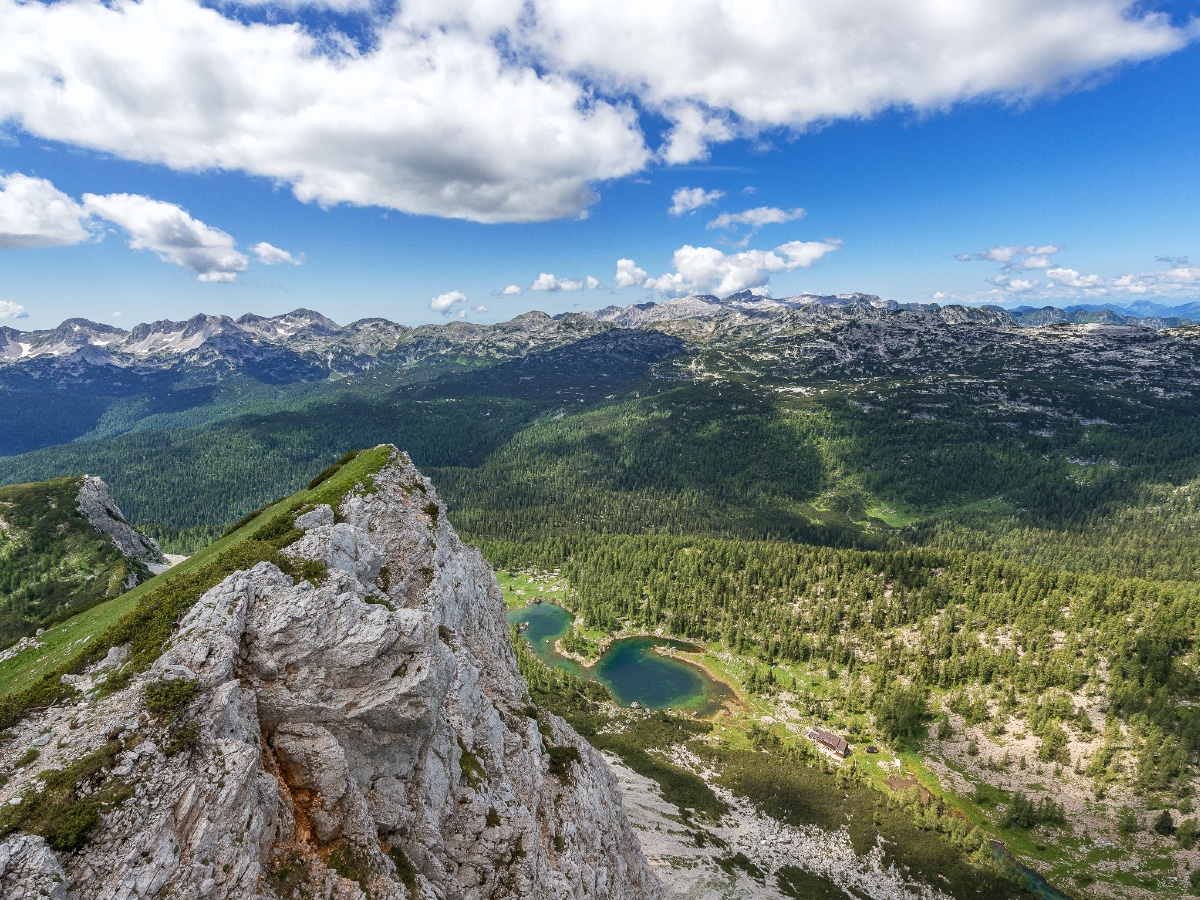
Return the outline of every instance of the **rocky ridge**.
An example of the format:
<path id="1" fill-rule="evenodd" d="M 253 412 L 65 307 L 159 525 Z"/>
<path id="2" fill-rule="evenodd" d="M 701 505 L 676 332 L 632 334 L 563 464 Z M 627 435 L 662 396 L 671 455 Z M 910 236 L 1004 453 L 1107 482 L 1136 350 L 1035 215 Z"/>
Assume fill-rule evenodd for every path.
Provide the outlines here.
<path id="1" fill-rule="evenodd" d="M 0 790 L 0 821 L 38 822 L 38 804 L 48 804 L 68 781 L 71 816 L 98 815 L 94 829 L 70 830 L 67 823 L 11 832 L 0 844 L 0 884 L 6 897 L 105 898 L 163 897 L 480 898 L 655 898 L 660 893 L 621 805 L 617 783 L 601 757 L 559 718 L 533 708 L 515 662 L 496 579 L 481 555 L 458 540 L 432 487 L 401 453 L 335 509 L 323 504 L 295 518 L 301 537 L 284 550 L 305 568 L 306 579 L 297 581 L 269 561 L 227 578 L 196 601 L 156 664 L 111 694 L 97 689 L 123 665 L 120 649 L 73 682 L 80 692 L 75 702 L 33 714 L 0 747 L 11 776 Z"/>
<path id="2" fill-rule="evenodd" d="M 120 552 L 126 557 L 148 565 L 164 563 L 165 558 L 157 543 L 151 538 L 140 533 L 127 522 L 116 504 L 106 483 L 97 476 L 83 476 L 76 502 L 80 513 L 100 532 L 108 536 Z"/>
<path id="3" fill-rule="evenodd" d="M 732 314 L 735 320 L 773 318 L 794 310 L 806 310 L 819 316 L 841 317 L 868 314 L 878 315 L 896 311 L 901 307 L 894 301 L 886 301 L 876 296 L 858 293 L 837 295 L 820 295 L 806 294 L 777 299 L 761 295 L 746 290 L 721 298 L 710 295 L 695 295 L 623 307 L 613 306 L 581 314 L 626 328 L 639 327 L 691 319 L 709 319 Z"/>
<path id="4" fill-rule="evenodd" d="M 169 567 L 176 559 L 165 558 L 155 541 L 136 530 L 126 521 L 103 480 L 86 476 L 68 476 L 44 481 L 27 480 L 0 489 L 0 666 L 23 652 L 41 647 L 40 630 L 81 610 L 115 597 Z M 6 682 L 0 671 L 0 687 Z"/>

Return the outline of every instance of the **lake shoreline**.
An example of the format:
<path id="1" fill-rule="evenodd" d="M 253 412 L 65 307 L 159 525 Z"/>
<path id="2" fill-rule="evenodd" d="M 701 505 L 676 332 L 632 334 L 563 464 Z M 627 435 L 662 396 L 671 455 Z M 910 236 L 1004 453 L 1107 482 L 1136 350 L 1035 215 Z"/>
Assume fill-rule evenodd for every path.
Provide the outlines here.
<path id="1" fill-rule="evenodd" d="M 599 653 L 593 660 L 566 649 L 560 644 L 565 636 L 555 639 L 553 646 L 554 652 L 561 656 L 574 662 L 584 669 L 594 669 L 604 656 L 617 641 L 638 638 L 674 641 L 691 644 L 699 649 L 695 651 L 677 651 L 687 653 L 692 652 L 701 653 L 708 652 L 705 648 L 692 642 L 662 634 L 635 631 L 606 636 L 599 641 Z M 655 647 L 653 651 L 667 658 L 678 658 L 673 654 L 664 651 L 674 648 Z M 679 661 L 696 664 L 694 660 L 684 658 Z"/>
<path id="2" fill-rule="evenodd" d="M 563 606 L 543 599 L 539 602 L 530 601 L 521 606 L 508 608 L 507 614 L 523 617 L 527 623 L 549 616 L 555 624 L 536 626 L 530 632 L 528 623 L 518 632 L 546 661 L 569 666 L 581 677 L 603 683 L 619 706 L 673 710 L 707 720 L 734 711 L 744 704 L 737 688 L 724 676 L 716 673 L 701 660 L 710 650 L 701 643 L 642 630 L 608 635 L 598 641 L 599 654 L 591 659 L 564 648 L 563 641 L 571 632 L 576 616 Z M 693 673 L 683 678 L 691 679 L 695 686 L 673 700 L 659 696 L 648 699 L 638 687 L 631 690 L 627 680 L 623 688 L 619 682 L 623 676 L 615 674 L 631 664 L 626 655 L 632 651 L 647 663 L 652 659 L 658 660 L 657 666 L 675 666 L 675 671 Z"/>
<path id="3" fill-rule="evenodd" d="M 701 659 L 684 658 L 680 661 L 688 663 L 702 670 L 709 679 L 724 686 L 731 693 L 734 703 L 745 708 L 745 703 L 736 685 L 731 682 L 727 676 L 715 672 Z M 707 655 L 713 652 L 704 647 L 697 655 Z M 733 712 L 726 704 L 722 704 L 722 711 Z M 704 718 L 712 718 L 719 713 L 715 713 Z"/>

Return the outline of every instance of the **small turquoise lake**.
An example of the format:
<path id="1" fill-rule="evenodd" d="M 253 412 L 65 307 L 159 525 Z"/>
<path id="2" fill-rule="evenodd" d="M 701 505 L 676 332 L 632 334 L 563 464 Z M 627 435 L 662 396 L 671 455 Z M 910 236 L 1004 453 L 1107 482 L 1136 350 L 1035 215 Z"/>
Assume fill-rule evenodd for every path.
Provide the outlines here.
<path id="1" fill-rule="evenodd" d="M 549 665 L 569 671 L 580 677 L 602 683 L 620 705 L 629 706 L 635 702 L 649 709 L 683 709 L 706 715 L 714 713 L 735 696 L 727 686 L 713 679 L 698 667 L 659 652 L 657 648 L 672 648 L 679 651 L 695 651 L 702 649 L 686 642 L 650 636 L 637 636 L 616 640 L 592 667 L 585 667 L 558 654 L 554 648 L 555 641 L 567 632 L 574 618 L 568 611 L 554 604 L 543 602 L 507 612 L 509 624 L 527 624 L 522 636 L 542 661 Z"/>

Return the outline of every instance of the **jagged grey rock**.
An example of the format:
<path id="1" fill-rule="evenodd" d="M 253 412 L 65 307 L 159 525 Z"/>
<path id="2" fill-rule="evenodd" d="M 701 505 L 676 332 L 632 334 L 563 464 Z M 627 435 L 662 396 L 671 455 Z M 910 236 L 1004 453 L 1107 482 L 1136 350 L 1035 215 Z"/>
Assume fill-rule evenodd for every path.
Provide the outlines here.
<path id="1" fill-rule="evenodd" d="M 106 655 L 95 667 L 99 671 L 117 669 L 121 667 L 127 660 L 130 654 L 131 646 L 127 643 L 111 647 L 108 651 Z"/>
<path id="2" fill-rule="evenodd" d="M 153 539 L 143 535 L 126 522 L 106 483 L 97 476 L 84 476 L 76 502 L 79 510 L 97 530 L 108 536 L 123 555 L 147 564 L 164 562 L 164 556 L 157 543 Z"/>
<path id="3" fill-rule="evenodd" d="M 22 725 L 7 754 L 18 755 L 33 738 L 50 737 L 38 767 L 64 764 L 117 736 L 125 743 L 110 777 L 126 779 L 134 795 L 107 815 L 90 844 L 60 858 L 69 899 L 130 898 L 443 898 L 657 898 L 661 892 L 622 808 L 618 784 L 602 758 L 559 718 L 544 712 L 532 719 L 526 683 L 519 677 L 495 577 L 480 553 L 458 540 L 432 487 L 402 453 L 366 489 L 349 493 L 337 512 L 320 507 L 296 519 L 307 533 L 286 552 L 326 564 L 320 585 L 295 580 L 268 562 L 234 574 L 203 595 L 181 622 L 177 635 L 150 671 L 108 698 L 49 710 Z M 196 748 L 167 755 L 160 728 L 143 715 L 145 682 L 194 677 L 200 689 L 186 721 L 195 727 Z M 552 775 L 549 752 L 552 747 L 573 748 L 579 759 Z M 26 771 L 0 789 L 5 803 L 32 782 Z M 27 836 L 14 836 L 0 845 L 10 856 Z"/>
<path id="4" fill-rule="evenodd" d="M 66 900 L 67 896 L 65 871 L 43 838 L 31 835 L 17 834 L 0 844 L 0 895 L 9 900 L 44 900 Z"/>
<path id="5" fill-rule="evenodd" d="M 306 530 L 322 526 L 334 525 L 335 518 L 332 508 L 326 504 L 321 504 L 312 510 L 297 517 L 294 524 L 298 529 Z"/>

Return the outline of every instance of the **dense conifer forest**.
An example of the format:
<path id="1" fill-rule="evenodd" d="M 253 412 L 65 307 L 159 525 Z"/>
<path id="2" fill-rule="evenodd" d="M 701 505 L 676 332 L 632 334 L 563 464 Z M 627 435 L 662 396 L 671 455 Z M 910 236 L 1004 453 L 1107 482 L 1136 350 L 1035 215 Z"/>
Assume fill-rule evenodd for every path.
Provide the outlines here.
<path id="1" fill-rule="evenodd" d="M 0 648 L 46 625 L 117 595 L 150 573 L 140 563 L 126 559 L 107 536 L 97 531 L 78 510 L 76 500 L 80 487 L 80 478 L 59 478 L 47 484 L 0 487 Z"/>

